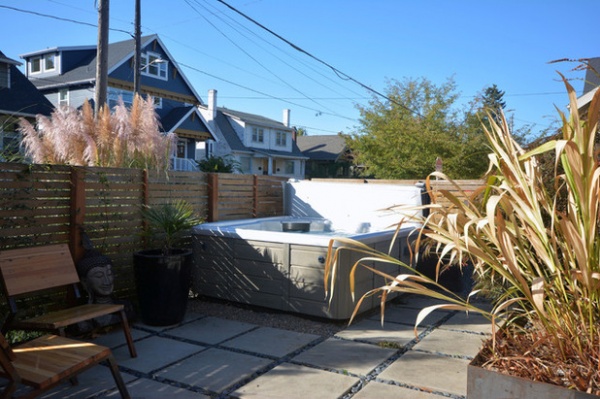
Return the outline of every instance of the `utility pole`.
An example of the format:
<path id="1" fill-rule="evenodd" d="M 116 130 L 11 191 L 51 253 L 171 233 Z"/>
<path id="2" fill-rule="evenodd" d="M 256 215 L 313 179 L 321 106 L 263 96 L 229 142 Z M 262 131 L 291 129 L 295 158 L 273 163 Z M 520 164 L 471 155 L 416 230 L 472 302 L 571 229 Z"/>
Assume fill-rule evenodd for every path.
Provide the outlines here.
<path id="1" fill-rule="evenodd" d="M 108 73 L 108 44 L 109 22 L 109 0 L 99 0 L 98 15 L 98 36 L 97 53 L 95 95 L 95 107 L 94 105 L 95 114 L 98 115 L 101 107 L 107 103 Z"/>
<path id="2" fill-rule="evenodd" d="M 134 88 L 134 95 L 141 93 L 140 85 L 141 63 L 141 4 L 140 6 L 141 0 L 135 0 L 135 18 L 134 23 L 135 27 L 134 38 Z"/>

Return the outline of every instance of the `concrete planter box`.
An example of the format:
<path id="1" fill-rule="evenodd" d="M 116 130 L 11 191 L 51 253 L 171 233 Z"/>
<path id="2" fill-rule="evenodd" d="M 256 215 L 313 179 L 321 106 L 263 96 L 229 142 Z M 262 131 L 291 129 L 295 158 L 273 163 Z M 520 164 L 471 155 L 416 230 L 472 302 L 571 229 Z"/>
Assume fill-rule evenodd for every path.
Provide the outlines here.
<path id="1" fill-rule="evenodd" d="M 598 399 L 599 396 L 569 389 L 553 384 L 538 382 L 493 371 L 482 368 L 473 364 L 478 362 L 479 355 L 468 365 L 467 376 L 467 399 L 508 399 L 552 398 L 569 399 Z"/>

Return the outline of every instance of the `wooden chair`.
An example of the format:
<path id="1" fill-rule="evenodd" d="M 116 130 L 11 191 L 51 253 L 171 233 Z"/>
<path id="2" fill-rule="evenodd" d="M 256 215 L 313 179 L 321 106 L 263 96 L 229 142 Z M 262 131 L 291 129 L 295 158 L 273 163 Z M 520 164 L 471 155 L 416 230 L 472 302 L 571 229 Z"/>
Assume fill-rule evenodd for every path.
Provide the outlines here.
<path id="1" fill-rule="evenodd" d="M 103 361 L 107 362 L 122 398 L 130 398 L 129 394 L 120 373 L 116 362 L 109 348 L 89 343 L 78 341 L 55 335 L 46 335 L 17 346 L 12 350 L 4 336 L 0 334 L 0 367 L 4 372 L 0 371 L 0 376 L 7 378 L 8 382 L 1 394 L 1 398 L 10 398 L 17 390 L 21 384 L 32 387 L 16 393 L 18 398 L 35 398 L 41 393 L 50 389 L 69 379 L 73 380 L 79 374 Z"/>
<path id="2" fill-rule="evenodd" d="M 137 356 L 125 310 L 123 304 L 86 304 L 47 313 L 36 317 L 25 319 L 18 319 L 17 298 L 25 296 L 31 297 L 51 289 L 67 288 L 71 287 L 76 297 L 80 298 L 79 285 L 79 279 L 74 262 L 67 244 L 52 245 L 13 249 L 0 251 L 0 273 L 2 278 L 4 293 L 9 303 L 10 313 L 1 330 L 2 334 L 11 329 L 57 332 L 63 337 L 67 327 L 105 315 L 119 314 L 131 357 Z"/>

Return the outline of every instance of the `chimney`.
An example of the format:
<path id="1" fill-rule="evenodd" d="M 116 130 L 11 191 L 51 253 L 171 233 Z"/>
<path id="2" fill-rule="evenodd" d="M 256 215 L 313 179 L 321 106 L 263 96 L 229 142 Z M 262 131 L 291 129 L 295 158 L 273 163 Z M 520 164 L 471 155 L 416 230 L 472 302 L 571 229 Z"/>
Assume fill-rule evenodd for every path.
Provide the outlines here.
<path id="1" fill-rule="evenodd" d="M 284 109 L 283 112 L 283 123 L 286 127 L 290 127 L 290 109 Z"/>
<path id="2" fill-rule="evenodd" d="M 211 119 L 215 119 L 216 118 L 217 110 L 217 90 L 211 88 L 208 92 L 208 111 L 210 112 L 211 118 Z"/>

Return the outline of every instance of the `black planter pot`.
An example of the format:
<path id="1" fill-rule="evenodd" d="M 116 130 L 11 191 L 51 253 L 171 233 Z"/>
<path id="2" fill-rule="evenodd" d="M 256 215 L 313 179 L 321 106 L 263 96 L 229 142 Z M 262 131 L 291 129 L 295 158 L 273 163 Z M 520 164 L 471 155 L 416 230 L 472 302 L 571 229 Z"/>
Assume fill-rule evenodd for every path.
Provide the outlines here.
<path id="1" fill-rule="evenodd" d="M 161 250 L 147 250 L 134 253 L 134 268 L 141 318 L 143 323 L 153 326 L 166 326 L 180 323 L 183 319 L 186 310 L 191 281 L 192 251 L 188 249 L 175 249 L 170 256 L 164 256 Z"/>

